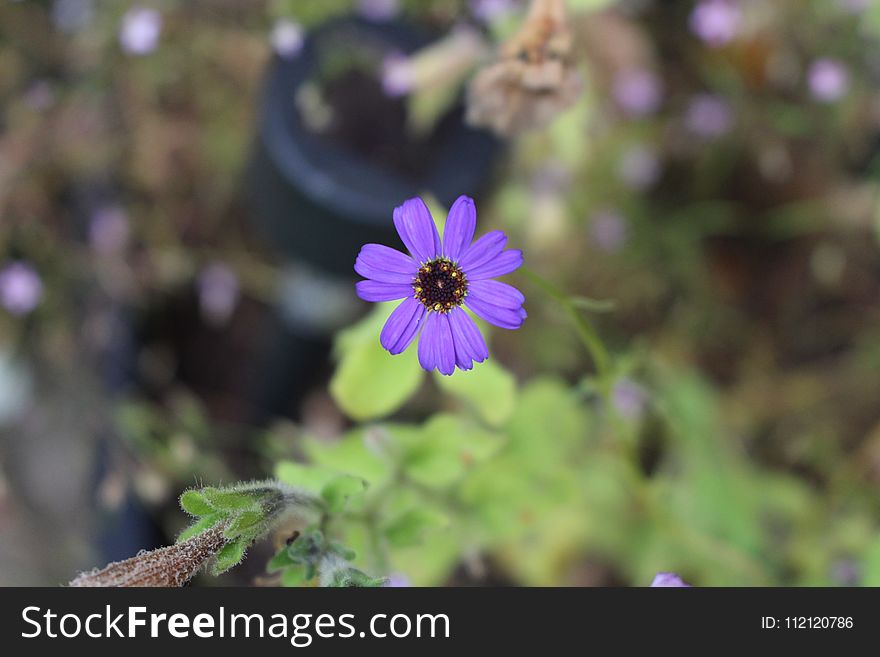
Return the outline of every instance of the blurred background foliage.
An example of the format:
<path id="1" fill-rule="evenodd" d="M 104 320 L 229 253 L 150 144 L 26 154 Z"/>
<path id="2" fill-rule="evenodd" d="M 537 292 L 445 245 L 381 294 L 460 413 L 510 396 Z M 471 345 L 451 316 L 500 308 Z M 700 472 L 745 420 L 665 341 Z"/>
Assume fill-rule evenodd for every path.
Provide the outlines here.
<path id="1" fill-rule="evenodd" d="M 468 81 L 523 24 L 529 3 L 510 0 L 216 0 L 210 1 L 2 0 L 0 21 L 0 584 L 55 584 L 92 565 L 169 542 L 186 524 L 175 500 L 186 487 L 268 477 L 316 490 L 341 473 L 368 483 L 322 527 L 365 572 L 415 584 L 646 585 L 656 571 L 676 571 L 694 585 L 880 585 L 880 217 L 877 206 L 880 133 L 880 3 L 870 0 L 568 0 L 566 24 L 575 42 L 568 61 L 583 86 L 539 125 L 501 135 L 501 154 L 476 199 L 480 231 L 501 227 L 526 255 L 526 266 L 564 292 L 556 297 L 524 274 L 510 278 L 526 295 L 529 318 L 520 332 L 491 331 L 491 359 L 473 371 L 443 378 L 420 371 L 413 350 L 392 359 L 378 344 L 378 331 L 391 309 L 380 307 L 321 335 L 331 355 L 281 385 L 266 374 L 279 338 L 275 319 L 300 298 L 304 277 L 255 225 L 243 176 L 257 137 L 262 83 L 272 59 L 295 60 L 314 29 L 342 17 L 416 25 L 439 46 L 381 63 L 374 76 L 417 130 L 427 131 L 464 97 Z M 278 583 L 265 569 L 273 547 L 258 545 L 242 567 L 210 583 Z M 574 317 L 599 334 L 609 356 L 604 364 L 580 342 Z M 296 107 L 321 122 L 328 97 L 299 94 Z M 342 304 L 367 313 L 353 295 Z M 431 201 L 439 222 L 445 214 L 441 201 Z"/>

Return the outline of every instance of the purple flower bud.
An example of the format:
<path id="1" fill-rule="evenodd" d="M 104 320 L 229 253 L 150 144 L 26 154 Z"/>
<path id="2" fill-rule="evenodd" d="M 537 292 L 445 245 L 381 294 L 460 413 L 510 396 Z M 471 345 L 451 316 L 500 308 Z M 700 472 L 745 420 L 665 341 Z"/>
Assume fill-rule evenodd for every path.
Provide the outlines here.
<path id="1" fill-rule="evenodd" d="M 813 97 L 820 102 L 833 102 L 840 99 L 849 91 L 849 72 L 843 63 L 837 60 L 829 58 L 823 58 L 813 62 L 808 71 L 808 84 Z"/>
<path id="2" fill-rule="evenodd" d="M 272 48 L 277 55 L 286 59 L 291 59 L 297 56 L 302 49 L 305 41 L 305 34 L 301 25 L 294 21 L 287 19 L 279 19 L 273 27 L 270 36 L 270 41 Z"/>
<path id="3" fill-rule="evenodd" d="M 26 315 L 36 308 L 42 298 L 43 290 L 42 282 L 37 272 L 27 263 L 19 261 L 10 264 L 0 271 L 0 304 L 14 315 Z"/>
<path id="4" fill-rule="evenodd" d="M 661 171 L 660 161 L 655 151 L 643 146 L 634 146 L 625 151 L 618 162 L 618 174 L 621 180 L 630 188 L 637 191 L 642 191 L 651 187 L 658 181 Z"/>
<path id="5" fill-rule="evenodd" d="M 238 302 L 240 289 L 237 275 L 226 265 L 222 263 L 212 263 L 204 268 L 200 273 L 197 280 L 197 286 L 200 309 L 206 320 L 216 326 L 222 326 L 230 319 Z"/>
<path id="6" fill-rule="evenodd" d="M 614 79 L 612 91 L 612 95 L 616 103 L 625 114 L 633 118 L 643 117 L 656 112 L 661 105 L 663 92 L 662 83 L 658 76 L 649 70 L 629 70 L 617 74 Z"/>
<path id="7" fill-rule="evenodd" d="M 647 402 L 647 394 L 643 388 L 631 380 L 627 379 L 621 379 L 614 386 L 612 390 L 611 397 L 612 404 L 616 412 L 624 419 L 634 421 L 639 419 L 642 415 L 645 409 Z"/>
<path id="8" fill-rule="evenodd" d="M 411 582 L 408 577 L 400 573 L 396 573 L 389 576 L 386 582 L 385 587 L 397 588 L 400 587 L 410 587 L 412 586 Z"/>
<path id="9" fill-rule="evenodd" d="M 609 210 L 596 213 L 590 221 L 590 234 L 593 242 L 602 250 L 611 253 L 619 251 L 626 243 L 628 236 L 628 228 L 626 219 L 616 211 Z"/>
<path id="10" fill-rule="evenodd" d="M 686 128 L 693 134 L 705 138 L 716 138 L 729 132 L 732 127 L 734 118 L 732 108 L 724 98 L 713 94 L 703 93 L 697 95 L 692 98 L 686 110 L 684 120 Z"/>
<path id="11" fill-rule="evenodd" d="M 736 37 L 739 31 L 741 22 L 741 12 L 737 3 L 733 0 L 702 0 L 695 7 L 690 16 L 690 28 L 695 35 L 711 47 L 720 47 L 728 43 Z"/>
<path id="12" fill-rule="evenodd" d="M 400 0 L 358 0 L 356 8 L 358 14 L 369 20 L 376 22 L 386 22 L 391 20 L 396 17 L 400 10 Z"/>
<path id="13" fill-rule="evenodd" d="M 129 240 L 130 232 L 128 218 L 121 208 L 109 206 L 100 209 L 94 213 L 89 225 L 89 241 L 92 247 L 98 254 L 105 255 L 117 254 L 124 250 Z"/>
<path id="14" fill-rule="evenodd" d="M 515 9 L 515 3 L 511 0 L 470 0 L 471 11 L 477 19 L 484 23 L 491 23 L 504 18 L 512 13 Z"/>
<path id="15" fill-rule="evenodd" d="M 683 581 L 677 574 L 666 572 L 661 572 L 655 576 L 650 586 L 653 587 L 692 587 Z"/>
<path id="16" fill-rule="evenodd" d="M 141 56 L 146 55 L 154 51 L 158 44 L 162 28 L 162 18 L 159 12 L 152 8 L 140 7 L 133 7 L 124 14 L 119 31 L 119 39 L 122 49 L 129 54 Z"/>
<path id="17" fill-rule="evenodd" d="M 385 93 L 391 97 L 400 97 L 409 94 L 412 89 L 413 83 L 413 72 L 410 58 L 404 54 L 399 52 L 394 52 L 387 55 L 383 61 L 382 66 L 382 85 Z"/>

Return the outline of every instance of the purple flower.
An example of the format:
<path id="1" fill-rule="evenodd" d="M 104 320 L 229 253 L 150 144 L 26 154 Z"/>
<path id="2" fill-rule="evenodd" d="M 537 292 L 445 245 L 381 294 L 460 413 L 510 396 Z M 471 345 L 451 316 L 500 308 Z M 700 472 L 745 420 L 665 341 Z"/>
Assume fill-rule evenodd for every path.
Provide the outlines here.
<path id="1" fill-rule="evenodd" d="M 685 113 L 684 121 L 688 130 L 695 135 L 705 138 L 715 138 L 721 136 L 730 131 L 734 120 L 733 112 L 728 102 L 720 96 L 708 93 L 702 93 L 694 96 L 689 103 Z"/>
<path id="2" fill-rule="evenodd" d="M 622 379 L 615 384 L 611 393 L 611 399 L 613 407 L 622 418 L 629 420 L 636 420 L 640 418 L 644 411 L 647 401 L 647 396 L 645 390 L 636 383 L 628 379 Z"/>
<path id="3" fill-rule="evenodd" d="M 119 32 L 119 41 L 124 51 L 133 55 L 146 55 L 154 51 L 158 44 L 162 27 L 162 18 L 159 12 L 152 8 L 140 7 L 134 7 L 126 12 L 123 17 Z"/>
<path id="4" fill-rule="evenodd" d="M 654 578 L 650 586 L 653 587 L 688 587 L 692 586 L 683 581 L 677 574 L 666 572 L 659 572 Z"/>
<path id="5" fill-rule="evenodd" d="M 42 282 L 37 272 L 30 265 L 20 261 L 16 261 L 8 265 L 0 271 L 0 304 L 14 315 L 26 315 L 36 308 L 42 298 L 43 288 Z"/>
<path id="6" fill-rule="evenodd" d="M 808 82 L 810 90 L 815 99 L 822 102 L 833 102 L 838 100 L 846 94 L 849 88 L 849 72 L 843 63 L 837 60 L 829 58 L 822 58 L 814 62 L 810 67 L 808 73 Z"/>
<path id="7" fill-rule="evenodd" d="M 618 174 L 620 178 L 629 188 L 639 191 L 645 190 L 653 186 L 659 180 L 661 169 L 660 162 L 656 152 L 652 149 L 641 146 L 633 146 L 622 154 L 618 164 Z"/>
<path id="8" fill-rule="evenodd" d="M 229 320 L 233 313 L 238 302 L 240 289 L 238 277 L 233 270 L 223 263 L 213 263 L 206 266 L 199 274 L 197 280 L 197 287 L 200 309 L 205 319 L 216 326 L 221 326 Z"/>
<path id="9" fill-rule="evenodd" d="M 358 0 L 357 5 L 357 12 L 366 19 L 376 22 L 385 22 L 394 18 L 398 13 L 400 9 L 400 0 Z"/>
<path id="10" fill-rule="evenodd" d="M 624 113 L 632 117 L 642 117 L 656 112 L 661 105 L 663 92 L 662 83 L 656 74 L 647 70 L 638 69 L 621 72 L 616 75 L 613 82 L 612 93 L 614 100 Z"/>
<path id="11" fill-rule="evenodd" d="M 110 255 L 120 253 L 128 243 L 130 230 L 127 216 L 122 209 L 112 206 L 100 208 L 92 217 L 89 226 L 89 241 L 93 249 L 98 253 L 104 255 Z"/>
<path id="12" fill-rule="evenodd" d="M 462 306 L 489 323 L 507 329 L 519 329 L 527 315 L 523 308 L 524 296 L 513 286 L 489 279 L 511 273 L 521 266 L 524 257 L 520 250 L 504 249 L 508 239 L 502 231 L 492 231 L 471 244 L 476 226 L 475 202 L 467 196 L 460 196 L 449 211 L 442 241 L 427 206 L 420 198 L 409 199 L 394 211 L 393 220 L 398 233 L 409 251 L 408 255 L 383 245 L 368 244 L 361 248 L 354 271 L 368 279 L 356 284 L 357 293 L 362 299 L 373 302 L 403 300 L 391 314 L 381 331 L 380 344 L 393 355 L 403 352 L 419 334 L 418 356 L 421 366 L 428 371 L 436 369 L 445 375 L 451 375 L 455 369 L 470 370 L 475 362 L 483 362 L 488 356 L 487 346 L 478 328 Z"/>
<path id="13" fill-rule="evenodd" d="M 389 588 L 410 587 L 412 586 L 411 582 L 407 576 L 399 573 L 395 573 L 388 577 L 384 586 Z"/>
<path id="14" fill-rule="evenodd" d="M 503 18 L 510 14 L 514 11 L 515 7 L 513 0 L 470 0 L 470 4 L 471 10 L 476 18 L 485 23 L 490 23 Z"/>
<path id="15" fill-rule="evenodd" d="M 270 36 L 271 45 L 276 54 L 281 57 L 287 59 L 292 59 L 301 51 L 305 40 L 304 30 L 300 24 L 288 19 L 279 19 L 273 27 Z"/>
<path id="16" fill-rule="evenodd" d="M 402 53 L 398 52 L 392 52 L 385 57 L 382 63 L 382 74 L 381 72 L 383 90 L 389 97 L 398 97 L 407 95 L 411 92 L 413 85 L 414 75 L 411 61 L 409 57 Z"/>
<path id="17" fill-rule="evenodd" d="M 604 210 L 594 215 L 590 222 L 590 233 L 592 240 L 601 250 L 611 253 L 619 251 L 626 243 L 628 236 L 628 228 L 626 219 L 616 211 L 610 210 Z"/>
<path id="18" fill-rule="evenodd" d="M 690 27 L 693 33 L 711 47 L 719 47 L 725 45 L 736 37 L 739 31 L 741 20 L 741 12 L 737 3 L 733 0 L 702 0 L 695 7 L 690 16 Z"/>

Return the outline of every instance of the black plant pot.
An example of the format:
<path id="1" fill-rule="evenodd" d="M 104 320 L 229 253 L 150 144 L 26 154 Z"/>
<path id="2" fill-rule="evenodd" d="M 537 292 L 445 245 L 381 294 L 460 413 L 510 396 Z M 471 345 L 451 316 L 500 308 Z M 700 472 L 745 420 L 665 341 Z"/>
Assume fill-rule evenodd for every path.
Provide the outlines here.
<path id="1" fill-rule="evenodd" d="M 501 144 L 488 133 L 468 127 L 463 120 L 463 108 L 459 105 L 442 117 L 416 157 L 403 145 L 409 156 L 393 161 L 405 137 L 402 124 L 398 130 L 377 107 L 389 99 L 346 87 L 342 105 L 356 126 L 344 139 L 332 138 L 309 129 L 294 101 L 301 86 L 320 77 L 323 56 L 329 52 L 336 56 L 364 48 L 375 54 L 394 52 L 410 53 L 429 43 L 429 39 L 412 26 L 404 23 L 375 23 L 354 19 L 330 22 L 310 35 L 299 55 L 291 60 L 276 56 L 269 65 L 259 118 L 258 135 L 247 175 L 247 190 L 256 226 L 275 252 L 290 264 L 275 329 L 266 340 L 266 354 L 256 402 L 264 420 L 276 414 L 295 414 L 300 396 L 326 371 L 329 338 L 333 331 L 356 318 L 363 307 L 354 296 L 354 261 L 362 244 L 373 242 L 402 247 L 391 222 L 393 209 L 407 198 L 427 193 L 449 206 L 460 193 L 474 195 L 488 181 Z M 372 141 L 373 148 L 391 156 L 391 164 L 366 154 L 362 141 Z"/>
<path id="2" fill-rule="evenodd" d="M 427 192 L 448 206 L 459 194 L 474 194 L 486 182 L 498 152 L 498 142 L 487 133 L 465 126 L 460 105 L 440 120 L 429 152 L 419 162 L 419 170 L 395 170 L 374 164 L 354 150 L 307 129 L 293 101 L 298 87 L 318 74 L 322 49 L 369 48 L 375 51 L 411 53 L 429 41 L 412 27 L 402 23 L 373 23 L 352 19 L 329 23 L 311 35 L 300 54 L 295 59 L 274 58 L 269 67 L 260 117 L 259 136 L 250 169 L 249 191 L 255 216 L 262 232 L 285 258 L 306 263 L 328 274 L 353 276 L 352 265 L 361 245 L 368 242 L 399 244 L 392 227 L 392 209 L 407 198 Z"/>

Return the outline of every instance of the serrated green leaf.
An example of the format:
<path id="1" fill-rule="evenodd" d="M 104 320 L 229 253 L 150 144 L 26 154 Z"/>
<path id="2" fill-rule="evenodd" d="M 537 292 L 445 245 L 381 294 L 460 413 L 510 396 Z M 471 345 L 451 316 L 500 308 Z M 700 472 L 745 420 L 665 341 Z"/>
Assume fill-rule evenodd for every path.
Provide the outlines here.
<path id="1" fill-rule="evenodd" d="M 205 516 L 215 513 L 215 508 L 211 506 L 201 493 L 197 490 L 187 490 L 180 496 L 180 504 L 183 510 L 192 515 L 197 516 Z"/>
<path id="2" fill-rule="evenodd" d="M 330 513 L 337 513 L 341 512 L 349 501 L 363 495 L 367 487 L 367 483 L 362 479 L 346 475 L 342 475 L 337 477 L 331 481 L 322 489 L 321 494 L 327 505 L 327 508 Z"/>
<path id="3" fill-rule="evenodd" d="M 246 553 L 250 541 L 240 540 L 236 540 L 226 544 L 217 552 L 213 569 L 213 574 L 218 575 L 226 571 L 239 564 L 243 559 Z"/>
<path id="4" fill-rule="evenodd" d="M 336 347 L 339 363 L 331 379 L 329 389 L 336 403 L 351 418 L 362 421 L 384 417 L 401 407 L 418 389 L 425 374 L 419 365 L 414 348 L 394 357 L 383 349 L 379 342 L 379 332 L 396 304 L 383 304 L 356 325 L 342 333 L 337 340 Z"/>
<path id="5" fill-rule="evenodd" d="M 489 360 L 474 367 L 472 371 L 458 371 L 452 376 L 436 375 L 435 380 L 444 391 L 459 398 L 474 409 L 483 421 L 494 427 L 501 426 L 509 418 L 515 407 L 517 395 L 516 383 L 512 374 L 493 361 Z"/>
<path id="6" fill-rule="evenodd" d="M 384 533 L 390 544 L 397 547 L 401 547 L 421 543 L 424 533 L 445 527 L 448 523 L 447 517 L 438 512 L 421 508 L 416 508 L 402 514 L 395 519 L 385 528 Z"/>

